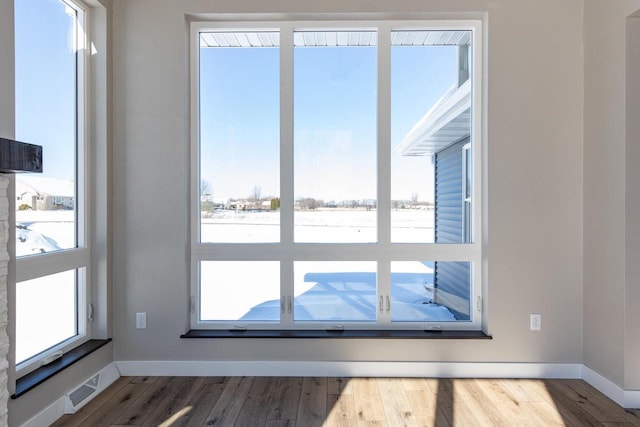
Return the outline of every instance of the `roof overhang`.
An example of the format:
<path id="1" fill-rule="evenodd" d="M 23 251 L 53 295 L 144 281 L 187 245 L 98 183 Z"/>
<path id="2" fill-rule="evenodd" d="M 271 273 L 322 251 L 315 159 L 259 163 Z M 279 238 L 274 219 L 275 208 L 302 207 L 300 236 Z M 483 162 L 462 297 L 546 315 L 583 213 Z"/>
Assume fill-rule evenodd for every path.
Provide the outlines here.
<path id="1" fill-rule="evenodd" d="M 406 156 L 419 156 L 432 155 L 452 144 L 470 135 L 471 125 L 471 83 L 470 79 L 458 87 L 453 87 L 446 92 L 422 118 L 415 125 L 395 148 L 396 153 Z"/>
<path id="2" fill-rule="evenodd" d="M 294 32 L 294 47 L 350 47 L 377 46 L 377 36 L 375 31 L 298 31 Z M 280 43 L 280 34 L 276 31 L 208 31 L 200 33 L 200 48 L 217 47 L 278 47 Z M 460 31 L 442 30 L 429 30 L 425 31 L 392 31 L 391 36 L 391 46 L 466 46 L 470 44 L 472 32 L 464 30 Z"/>

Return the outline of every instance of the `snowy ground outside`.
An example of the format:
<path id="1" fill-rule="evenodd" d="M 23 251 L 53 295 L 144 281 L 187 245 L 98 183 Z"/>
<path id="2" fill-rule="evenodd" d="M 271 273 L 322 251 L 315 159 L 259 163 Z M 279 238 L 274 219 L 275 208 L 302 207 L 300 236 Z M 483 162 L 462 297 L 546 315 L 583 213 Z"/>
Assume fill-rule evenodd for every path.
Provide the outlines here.
<path id="1" fill-rule="evenodd" d="M 76 278 L 75 271 L 71 270 L 18 283 L 16 291 L 16 361 L 19 363 L 63 341 L 76 335 L 76 318 L 75 313 L 76 291 Z"/>
<path id="2" fill-rule="evenodd" d="M 376 241 L 376 233 L 377 214 L 376 210 L 355 209 L 315 209 L 317 210 L 294 211 L 294 238 L 296 242 L 331 243 L 370 243 Z M 201 240 L 205 242 L 263 243 L 279 241 L 280 212 L 250 212 L 222 210 L 202 215 Z M 404 209 L 391 211 L 391 232 L 392 242 L 407 243 L 430 243 L 434 241 L 434 210 Z"/>
<path id="3" fill-rule="evenodd" d="M 41 211 L 26 210 L 16 212 L 16 248 L 17 256 L 22 256 L 65 249 L 75 248 L 75 212 L 72 210 L 63 210 Z"/>
<path id="4" fill-rule="evenodd" d="M 302 322 L 375 322 L 377 313 L 376 263 L 367 261 L 294 262 L 294 320 Z M 203 320 L 238 321 L 278 321 L 280 317 L 280 283 L 278 262 L 211 261 L 203 262 L 201 268 L 203 305 L 200 313 Z M 415 322 L 426 321 L 446 322 L 457 321 L 449 310 L 432 302 L 433 268 L 427 262 L 391 262 L 391 319 L 396 322 L 411 321 Z M 242 283 L 242 286 L 229 286 L 230 282 Z"/>

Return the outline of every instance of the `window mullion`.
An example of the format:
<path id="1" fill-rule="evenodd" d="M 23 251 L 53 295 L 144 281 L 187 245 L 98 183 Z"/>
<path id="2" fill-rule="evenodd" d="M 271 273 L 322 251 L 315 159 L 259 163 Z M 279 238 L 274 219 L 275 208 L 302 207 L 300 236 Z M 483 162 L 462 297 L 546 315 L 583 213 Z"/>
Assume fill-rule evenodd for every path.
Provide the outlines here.
<path id="1" fill-rule="evenodd" d="M 191 164 L 192 168 L 190 177 L 191 211 L 191 255 L 190 275 L 191 281 L 191 288 L 189 305 L 190 309 L 191 327 L 196 326 L 199 320 L 200 309 L 202 302 L 200 296 L 200 269 L 201 255 L 196 257 L 196 253 L 201 247 L 201 235 L 200 230 L 201 226 L 200 201 L 199 193 L 200 173 L 200 111 L 199 106 L 200 90 L 199 71 L 200 67 L 199 52 L 199 43 L 200 31 L 193 22 L 190 43 L 190 82 L 191 88 L 190 111 L 191 135 Z"/>
<path id="2" fill-rule="evenodd" d="M 294 218 L 294 186 L 293 179 L 294 175 L 293 128 L 293 28 L 289 26 L 282 26 L 280 34 L 280 190 L 281 194 L 280 217 L 280 234 L 281 244 L 287 246 L 292 244 L 293 240 Z"/>
<path id="3" fill-rule="evenodd" d="M 292 260 L 287 259 L 285 260 L 281 260 L 280 265 L 280 274 L 281 288 L 280 303 L 281 307 L 280 312 L 280 327 L 288 329 L 294 328 L 293 313 L 293 300 L 294 294 L 293 283 L 294 279 L 293 264 Z"/>
<path id="4" fill-rule="evenodd" d="M 390 302 L 391 294 L 391 277 L 390 262 L 385 260 L 386 261 L 378 261 L 377 280 L 377 285 L 378 289 L 376 301 L 377 319 L 377 324 L 384 326 L 389 326 L 391 323 L 391 306 Z"/>
<path id="5" fill-rule="evenodd" d="M 381 25 L 378 30 L 377 65 L 378 78 L 377 99 L 378 122 L 377 127 L 377 196 L 378 244 L 387 245 L 390 241 L 390 214 L 391 182 L 389 178 L 391 174 L 390 150 L 391 126 L 390 122 L 391 112 L 391 96 L 390 79 L 391 73 L 390 64 L 391 60 L 390 56 L 391 34 L 390 27 L 386 25 Z"/>
<path id="6" fill-rule="evenodd" d="M 391 233 L 390 229 L 391 223 L 390 215 L 391 183 L 390 179 L 391 173 L 390 155 L 391 147 L 391 126 L 390 122 L 391 112 L 391 104 L 390 97 L 391 93 L 390 82 L 391 71 L 390 66 L 391 60 L 390 55 L 391 35 L 390 26 L 382 25 L 378 28 L 377 67 L 378 76 L 377 99 L 378 120 L 377 129 L 377 212 L 378 245 L 386 246 L 390 243 Z M 386 261 L 378 261 L 377 288 L 377 323 L 381 325 L 389 325 L 391 317 L 390 312 L 387 308 L 391 293 L 391 283 L 390 262 Z"/>
<path id="7" fill-rule="evenodd" d="M 293 90 L 293 25 L 282 25 L 280 32 L 280 192 L 281 196 L 280 215 L 280 245 L 285 248 L 293 247 L 294 229 L 294 177 L 293 104 L 294 95 Z M 289 311 L 289 299 L 293 300 L 294 291 L 293 274 L 293 261 L 284 258 L 281 262 L 281 285 L 280 298 L 281 304 L 280 323 L 282 327 L 293 327 L 293 310 Z"/>

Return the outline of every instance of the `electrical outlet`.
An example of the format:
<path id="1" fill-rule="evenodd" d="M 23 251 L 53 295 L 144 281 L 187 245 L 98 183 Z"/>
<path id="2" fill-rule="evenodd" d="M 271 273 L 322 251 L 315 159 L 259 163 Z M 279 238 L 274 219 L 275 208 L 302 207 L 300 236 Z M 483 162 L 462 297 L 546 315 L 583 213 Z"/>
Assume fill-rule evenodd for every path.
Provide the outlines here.
<path id="1" fill-rule="evenodd" d="M 530 314 L 530 330 L 533 331 L 540 331 L 541 329 L 541 314 L 537 313 L 534 313 Z"/>
<path id="2" fill-rule="evenodd" d="M 147 327 L 147 313 L 143 312 L 140 312 L 136 313 L 136 328 L 139 329 L 146 329 Z"/>

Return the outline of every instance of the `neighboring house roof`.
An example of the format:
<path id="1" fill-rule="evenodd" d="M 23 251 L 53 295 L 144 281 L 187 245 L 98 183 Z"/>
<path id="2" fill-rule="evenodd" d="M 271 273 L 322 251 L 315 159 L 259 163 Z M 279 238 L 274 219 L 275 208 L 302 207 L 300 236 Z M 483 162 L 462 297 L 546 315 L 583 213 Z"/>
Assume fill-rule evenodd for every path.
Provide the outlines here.
<path id="1" fill-rule="evenodd" d="M 23 194 L 27 193 L 40 196 L 53 196 L 75 198 L 75 184 L 73 180 L 64 180 L 39 176 L 23 175 L 18 174 L 16 177 L 16 196 L 20 196 Z"/>
<path id="2" fill-rule="evenodd" d="M 459 87 L 455 86 L 448 90 L 414 126 L 395 149 L 397 153 L 407 156 L 419 156 L 435 154 L 450 145 L 470 135 L 471 125 L 471 80 L 469 79 Z"/>

